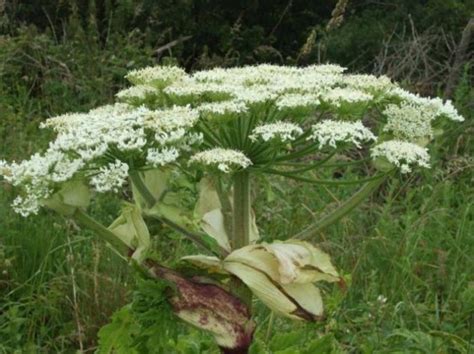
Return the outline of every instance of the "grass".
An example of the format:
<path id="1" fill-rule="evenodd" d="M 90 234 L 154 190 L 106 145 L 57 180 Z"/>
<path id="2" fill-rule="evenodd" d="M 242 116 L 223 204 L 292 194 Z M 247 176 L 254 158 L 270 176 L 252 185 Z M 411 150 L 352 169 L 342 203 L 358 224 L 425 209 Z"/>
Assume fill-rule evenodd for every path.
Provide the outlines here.
<path id="1" fill-rule="evenodd" d="M 391 180 L 358 209 L 338 224 L 323 231 L 312 240 L 330 252 L 349 285 L 346 292 L 332 287 L 324 288 L 328 319 L 311 327 L 272 317 L 266 308 L 257 305 L 257 315 L 263 324 L 256 336 L 260 341 L 278 343 L 290 340 L 293 332 L 301 339 L 332 334 L 335 339 L 332 351 L 359 353 L 474 353 L 474 233 L 473 147 L 470 140 L 472 122 L 468 119 L 463 125 L 446 125 L 447 135 L 438 145 L 432 170 Z M 93 352 L 97 346 L 97 330 L 109 321 L 111 314 L 130 300 L 133 283 L 128 267 L 104 245 L 69 221 L 43 211 L 37 216 L 24 219 L 14 214 L 9 207 L 14 193 L 7 188 L 0 188 L 0 353 L 73 352 L 79 349 L 85 352 Z M 50 70 L 56 61 L 39 61 L 43 66 L 34 68 L 48 74 L 41 84 L 21 81 L 21 74 L 34 64 L 27 62 L 3 67 L 17 84 L 13 86 L 0 85 L 0 107 L 4 108 L 0 125 L 0 158 L 18 159 L 45 145 L 49 134 L 36 131 L 40 117 L 108 102 L 119 83 L 117 77 L 127 65 L 119 57 L 105 73 L 95 68 L 93 61 L 100 63 L 113 55 L 106 50 L 94 52 L 95 57 L 87 59 L 77 51 L 73 53 L 81 63 L 74 65 L 55 44 L 50 43 L 42 49 L 33 48 L 26 39 L 14 48 L 38 58 L 48 57 L 62 61 L 71 70 L 67 81 L 61 80 L 61 74 Z M 347 189 L 316 187 L 273 178 L 259 183 L 261 197 L 256 204 L 262 236 L 269 239 L 287 238 L 318 217 L 322 211 L 349 194 Z M 118 207 L 116 199 L 103 198 L 93 206 L 93 214 L 106 223 L 111 221 Z M 467 107 L 468 96 L 462 93 L 471 88 L 461 85 L 458 105 Z M 141 55 L 136 47 L 127 47 L 126 54 Z M 173 250 L 179 254 L 187 247 L 179 243 Z M 16 51 L 2 53 L 10 59 Z M 169 249 L 172 241 L 161 241 Z M 88 76 L 101 78 L 88 81 Z"/>

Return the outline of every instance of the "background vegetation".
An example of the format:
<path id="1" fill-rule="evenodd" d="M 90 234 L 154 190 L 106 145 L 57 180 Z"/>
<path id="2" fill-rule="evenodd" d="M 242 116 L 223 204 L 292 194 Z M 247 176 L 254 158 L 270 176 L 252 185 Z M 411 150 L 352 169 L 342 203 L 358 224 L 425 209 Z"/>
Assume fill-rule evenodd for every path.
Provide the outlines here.
<path id="1" fill-rule="evenodd" d="M 70 111 L 82 111 L 112 101 L 115 92 L 125 85 L 123 77 L 128 70 L 158 63 L 177 63 L 191 71 L 216 66 L 231 66 L 264 62 L 301 65 L 328 61 L 350 67 L 350 71 L 386 74 L 422 95 L 450 95 L 467 120 L 462 124 L 447 124 L 445 137 L 436 143 L 432 169 L 410 177 L 402 177 L 383 186 L 364 206 L 314 240 L 330 251 L 349 283 L 347 292 L 327 290 L 327 320 L 310 327 L 273 318 L 263 307 L 257 312 L 263 322 L 254 352 L 298 353 L 329 352 L 474 353 L 474 176 L 472 46 L 468 45 L 456 76 L 456 52 L 469 19 L 473 16 L 474 3 L 462 0 L 350 0 L 344 11 L 331 15 L 337 1 L 265 0 L 222 1 L 212 0 L 14 0 L 0 3 L 0 159 L 22 159 L 46 144 L 49 133 L 37 129 L 44 118 Z M 69 221 L 45 212 L 24 220 L 9 209 L 13 194 L 6 185 L 0 188 L 0 353 L 20 353 L 93 352 L 97 345 L 97 333 L 115 311 L 131 301 L 136 287 L 128 268 L 107 247 Z M 294 232 L 348 192 L 344 190 L 298 186 L 278 179 L 259 181 L 263 196 L 256 207 L 264 211 L 258 223 L 265 238 L 282 238 Z M 178 353 L 214 352 L 207 336 L 177 328 L 173 335 L 180 340 L 172 349 Z M 113 198 L 103 198 L 93 206 L 96 216 L 110 222 L 119 205 Z M 154 337 L 165 315 L 155 310 L 151 323 L 147 341 Z M 187 244 L 170 247 L 169 241 L 162 241 L 163 259 L 180 253 Z M 135 307 L 154 303 L 141 283 L 142 293 L 135 293 Z M 133 332 L 133 324 L 126 323 L 126 309 L 116 314 L 115 326 Z M 154 341 L 143 352 L 161 351 Z M 447 88 L 451 79 L 456 83 L 453 90 Z M 336 177 L 340 171 L 329 171 Z"/>

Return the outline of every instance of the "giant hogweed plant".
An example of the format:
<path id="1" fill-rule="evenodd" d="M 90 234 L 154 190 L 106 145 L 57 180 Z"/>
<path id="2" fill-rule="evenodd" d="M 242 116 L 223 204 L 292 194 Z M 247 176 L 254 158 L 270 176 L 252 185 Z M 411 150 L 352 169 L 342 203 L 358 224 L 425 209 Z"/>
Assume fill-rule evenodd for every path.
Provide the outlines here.
<path id="1" fill-rule="evenodd" d="M 152 67 L 132 71 L 126 77 L 133 85 L 117 94 L 118 102 L 83 113 L 66 114 L 46 120 L 41 126 L 56 131 L 56 138 L 43 153 L 38 153 L 21 162 L 0 162 L 0 171 L 7 183 L 17 188 L 18 195 L 11 206 L 24 217 L 36 213 L 43 206 L 75 220 L 96 233 L 132 265 L 141 269 L 150 277 L 170 284 L 167 299 L 175 315 L 191 325 L 210 332 L 223 352 L 248 352 L 256 325 L 252 317 L 252 299 L 257 298 L 276 313 L 296 320 L 315 321 L 323 317 L 323 300 L 318 284 L 322 282 L 341 282 L 341 278 L 325 252 L 309 242 L 313 236 L 348 213 L 390 176 L 409 173 L 416 168 L 430 168 L 429 142 L 443 132 L 440 128 L 444 119 L 459 121 L 463 120 L 449 101 L 426 98 L 405 91 L 386 77 L 344 74 L 345 69 L 336 65 L 314 65 L 303 68 L 267 65 L 201 71 L 190 75 L 176 67 Z M 257 197 L 252 190 L 257 175 L 275 175 L 315 185 L 361 185 L 353 195 L 315 222 L 285 240 L 261 242 L 252 201 Z M 204 253 L 181 258 L 201 276 L 187 276 L 158 261 L 154 254 L 152 242 L 149 226 L 151 221 L 160 223 L 196 244 Z M 91 198 L 98 193 L 114 193 L 124 198 L 122 212 L 111 225 L 102 225 L 87 213 Z M 314 172 L 331 166 L 340 169 L 358 164 L 369 165 L 370 174 L 356 179 L 316 179 Z"/>

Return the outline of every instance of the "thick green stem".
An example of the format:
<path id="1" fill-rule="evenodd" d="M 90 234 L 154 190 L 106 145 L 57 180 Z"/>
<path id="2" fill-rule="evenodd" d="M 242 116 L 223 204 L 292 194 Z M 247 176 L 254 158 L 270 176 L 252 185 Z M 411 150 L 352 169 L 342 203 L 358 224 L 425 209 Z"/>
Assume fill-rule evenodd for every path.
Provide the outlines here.
<path id="1" fill-rule="evenodd" d="M 320 220 L 314 224 L 311 225 L 304 230 L 292 237 L 294 238 L 305 239 L 313 237 L 323 229 L 333 224 L 349 213 L 356 207 L 377 188 L 387 179 L 387 175 L 381 178 L 376 179 L 367 183 L 353 195 L 339 206 L 336 210 L 326 215 Z"/>
<path id="2" fill-rule="evenodd" d="M 251 203 L 250 192 L 250 184 L 249 173 L 246 171 L 236 173 L 233 179 L 233 224 L 231 242 L 233 249 L 241 248 L 249 244 L 250 224 Z"/>
<path id="3" fill-rule="evenodd" d="M 113 248 L 121 254 L 126 255 L 129 248 L 124 242 L 112 232 L 104 226 L 91 217 L 82 210 L 78 208 L 73 214 L 73 218 L 81 225 L 91 230 L 97 235 L 113 246 Z"/>
<path id="4" fill-rule="evenodd" d="M 250 215 L 251 211 L 250 180 L 248 171 L 244 171 L 235 174 L 233 178 L 233 218 L 232 236 L 230 241 L 232 249 L 238 249 L 250 244 Z M 244 283 L 237 278 L 232 278 L 231 288 L 236 295 L 251 309 L 252 293 Z"/>

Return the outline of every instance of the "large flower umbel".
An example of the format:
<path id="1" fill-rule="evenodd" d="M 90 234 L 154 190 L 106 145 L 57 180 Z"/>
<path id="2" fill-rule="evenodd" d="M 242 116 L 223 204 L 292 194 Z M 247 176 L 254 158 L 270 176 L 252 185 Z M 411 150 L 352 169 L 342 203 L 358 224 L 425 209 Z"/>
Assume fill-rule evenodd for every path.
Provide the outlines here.
<path id="1" fill-rule="evenodd" d="M 337 282 L 341 280 L 328 255 L 316 247 L 306 242 L 294 240 L 281 242 L 265 243 L 247 246 L 234 251 L 222 261 L 215 257 L 204 256 L 200 255 L 183 257 L 184 260 L 206 269 L 210 272 L 227 273 L 239 278 L 263 303 L 276 312 L 290 318 L 309 321 L 313 321 L 323 318 L 323 303 L 320 289 L 314 284 L 320 281 Z"/>
<path id="2" fill-rule="evenodd" d="M 312 65 L 305 67 L 292 67 L 263 64 L 259 65 L 225 69 L 218 68 L 189 74 L 177 67 L 156 66 L 132 71 L 126 77 L 133 86 L 118 93 L 118 103 L 97 108 L 85 113 L 66 114 L 46 120 L 41 126 L 55 130 L 57 135 L 44 152 L 35 154 L 27 161 L 8 163 L 0 161 L 0 173 L 6 181 L 18 188 L 19 193 L 13 204 L 15 210 L 25 216 L 36 213 L 67 181 L 81 179 L 100 193 L 112 192 L 117 193 L 125 187 L 128 174 L 155 168 L 164 169 L 174 165 L 186 170 L 192 166 L 210 173 L 233 174 L 246 170 L 257 170 L 263 173 L 275 173 L 293 177 L 299 174 L 297 169 L 282 168 L 280 164 L 319 152 L 320 156 L 333 153 L 340 155 L 356 148 L 364 152 L 370 152 L 376 167 L 387 165 L 407 173 L 418 167 L 429 167 L 429 150 L 422 152 L 440 129 L 443 117 L 458 122 L 463 120 L 450 101 L 421 97 L 404 90 L 386 77 L 346 74 L 344 68 L 336 65 Z M 396 145 L 403 146 L 405 153 L 397 154 L 391 148 Z"/>

